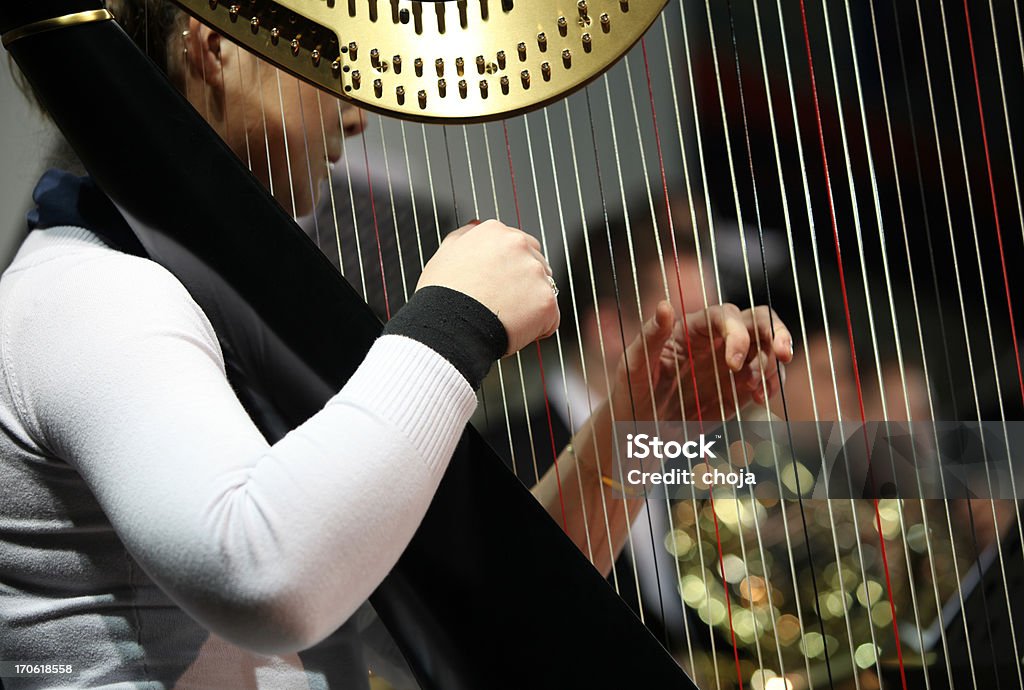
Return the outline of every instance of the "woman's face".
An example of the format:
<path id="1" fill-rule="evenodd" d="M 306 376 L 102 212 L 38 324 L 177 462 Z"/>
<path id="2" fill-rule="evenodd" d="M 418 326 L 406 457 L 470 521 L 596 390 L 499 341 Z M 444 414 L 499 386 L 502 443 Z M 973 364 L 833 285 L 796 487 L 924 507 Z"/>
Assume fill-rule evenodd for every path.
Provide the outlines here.
<path id="1" fill-rule="evenodd" d="M 322 182 L 329 173 L 330 165 L 342 156 L 342 137 L 361 132 L 365 125 L 365 115 L 361 110 L 305 83 L 238 47 L 195 20 L 190 20 L 188 32 L 183 36 L 186 94 L 195 107 L 271 191 L 285 209 L 298 216 L 312 212 Z"/>

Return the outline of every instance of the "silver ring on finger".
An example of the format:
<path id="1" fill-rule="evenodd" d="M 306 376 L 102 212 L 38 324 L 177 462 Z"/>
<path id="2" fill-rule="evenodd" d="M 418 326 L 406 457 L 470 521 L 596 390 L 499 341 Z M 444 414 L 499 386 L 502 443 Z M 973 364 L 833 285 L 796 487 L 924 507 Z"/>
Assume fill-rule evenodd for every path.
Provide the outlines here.
<path id="1" fill-rule="evenodd" d="M 553 295 L 556 297 L 559 295 L 559 289 L 556 282 L 553 277 L 549 275 L 548 278 Z"/>

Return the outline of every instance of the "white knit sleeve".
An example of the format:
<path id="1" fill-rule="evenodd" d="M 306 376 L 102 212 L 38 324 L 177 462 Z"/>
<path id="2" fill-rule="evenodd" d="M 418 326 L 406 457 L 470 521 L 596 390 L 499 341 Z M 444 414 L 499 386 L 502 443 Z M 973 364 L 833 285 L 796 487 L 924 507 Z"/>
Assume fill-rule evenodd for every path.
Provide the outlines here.
<path id="1" fill-rule="evenodd" d="M 470 386 L 451 364 L 423 344 L 397 335 L 380 338 L 349 383 L 319 413 L 270 447 L 242 408 L 225 377 L 220 350 L 208 321 L 177 280 L 153 262 L 104 252 L 104 256 L 48 272 L 42 267 L 17 285 L 16 312 L 4 315 L 4 365 L 24 423 L 44 447 L 79 470 L 132 555 L 169 596 L 208 629 L 236 644 L 263 653 L 286 653 L 311 646 L 341 626 L 392 568 L 423 517 L 476 400 Z"/>

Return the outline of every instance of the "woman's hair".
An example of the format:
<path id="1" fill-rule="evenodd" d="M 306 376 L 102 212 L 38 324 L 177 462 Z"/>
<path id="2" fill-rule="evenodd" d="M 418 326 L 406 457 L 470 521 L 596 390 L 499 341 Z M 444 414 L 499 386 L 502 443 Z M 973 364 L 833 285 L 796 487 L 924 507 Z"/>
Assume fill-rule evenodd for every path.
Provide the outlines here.
<path id="1" fill-rule="evenodd" d="M 187 14 L 168 0 L 106 0 L 107 7 L 127 34 L 176 85 L 180 85 L 180 62 L 173 58 L 172 41 L 185 30 L 187 23 Z"/>
<path id="2" fill-rule="evenodd" d="M 171 42 L 186 29 L 188 15 L 168 0 L 106 0 L 106 6 L 126 33 L 170 79 L 177 87 L 183 86 L 180 61 L 172 59 L 174 53 Z M 41 107 L 31 87 L 14 61 L 8 53 L 9 67 L 16 85 L 31 102 Z"/>

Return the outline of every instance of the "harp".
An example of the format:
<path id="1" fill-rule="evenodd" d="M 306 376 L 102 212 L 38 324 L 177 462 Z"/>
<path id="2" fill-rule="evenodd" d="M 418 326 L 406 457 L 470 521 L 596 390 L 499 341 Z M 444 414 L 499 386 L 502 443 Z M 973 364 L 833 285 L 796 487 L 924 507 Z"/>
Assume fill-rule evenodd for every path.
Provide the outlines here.
<path id="1" fill-rule="evenodd" d="M 1022 612 L 1015 607 L 1015 587 L 1023 571 L 1016 462 L 1024 402 L 1017 331 L 1023 227 L 1013 128 L 1018 123 L 1024 51 L 1017 3 L 755 1 L 674 5 L 661 16 L 657 2 L 569 3 L 555 11 L 519 2 L 186 2 L 187 8 L 249 49 L 346 100 L 413 121 L 451 123 L 429 142 L 423 124 L 383 124 L 380 147 L 402 141 L 404 164 L 422 166 L 432 177 L 429 193 L 449 204 L 457 219 L 495 213 L 537 229 L 551 254 L 562 250 L 570 274 L 564 340 L 498 367 L 499 381 L 484 393 L 495 444 L 528 484 L 555 460 L 557 407 L 584 413 L 602 397 L 600 386 L 587 387 L 574 410 L 568 380 L 574 357 L 582 362 L 582 378 L 616 365 L 604 348 L 626 344 L 629 313 L 645 312 L 650 292 L 694 309 L 727 297 L 743 305 L 771 304 L 796 333 L 801 353 L 774 404 L 751 404 L 731 424 L 690 412 L 680 433 L 720 433 L 728 451 L 704 469 L 749 469 L 758 475 L 756 487 L 690 485 L 667 495 L 650 488 L 648 518 L 629 527 L 628 560 L 613 571 L 613 588 L 658 635 L 650 635 L 470 431 L 417 538 L 374 600 L 424 687 L 691 687 L 680 665 L 704 688 L 1024 688 Z M 104 189 L 135 217 L 156 228 L 140 238 L 197 294 L 210 289 L 204 275 L 179 274 L 175 258 L 183 247 L 256 306 L 262 323 L 328 385 L 343 381 L 377 331 L 377 323 L 241 166 L 202 126 L 150 120 L 153 112 L 186 112 L 110 23 L 9 35 L 11 51 Z M 365 294 L 381 284 L 379 312 L 399 305 L 408 286 L 406 267 L 386 267 L 383 237 L 398 232 L 397 216 L 374 218 L 362 236 L 366 256 L 348 273 Z M 183 145 L 205 152 L 181 176 L 155 165 L 124 171 L 107 141 L 96 142 L 105 118 L 123 117 L 150 131 L 155 161 L 176 159 Z M 169 231 L 188 226 L 168 198 L 202 198 L 215 189 L 231 206 L 209 204 L 224 231 L 209 238 Z M 5 33 L 78 12 L 98 12 L 95 2 L 36 3 L 39 7 L 2 10 Z M 611 337 L 585 341 L 585 324 L 602 334 L 598 279 L 611 274 Z M 479 569 L 423 578 L 423 562 L 437 567 L 436 544 Z M 456 37 L 487 36 L 464 52 L 424 42 L 444 24 Z M 654 235 L 653 279 L 633 259 L 640 232 Z M 605 234 L 577 256 L 567 249 L 575 226 Z M 310 390 L 289 391 L 294 420 L 317 408 Z M 134 107 L 109 74 L 131 82 L 146 106 Z M 253 266 L 276 265 L 277 286 L 254 277 Z M 623 431 L 674 420 L 619 419 Z M 612 73 L 603 72 L 647 31 L 640 43 Z M 409 142 L 423 141 L 423 158 L 409 163 Z M 359 21 L 368 34 L 347 35 L 344 20 Z M 365 162 L 346 152 L 347 179 Z M 652 588 L 637 570 L 645 558 L 656 581 Z M 697 287 L 684 290 L 688 255 Z M 511 660 L 510 649 L 528 649 L 529 661 Z M 570 101 L 555 101 L 565 90 L 586 87 Z M 339 304 L 329 317 L 310 305 Z M 550 629 L 530 623 L 550 611 Z"/>

